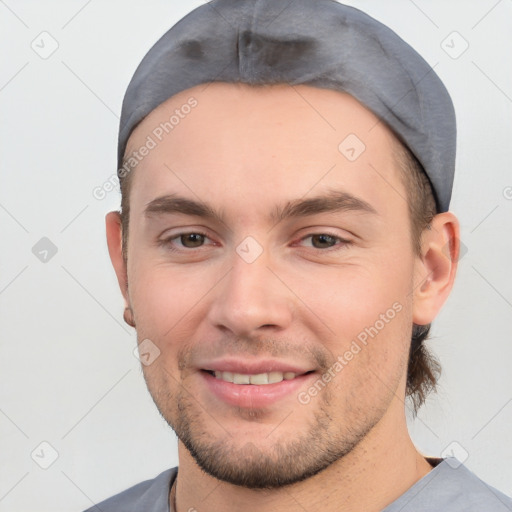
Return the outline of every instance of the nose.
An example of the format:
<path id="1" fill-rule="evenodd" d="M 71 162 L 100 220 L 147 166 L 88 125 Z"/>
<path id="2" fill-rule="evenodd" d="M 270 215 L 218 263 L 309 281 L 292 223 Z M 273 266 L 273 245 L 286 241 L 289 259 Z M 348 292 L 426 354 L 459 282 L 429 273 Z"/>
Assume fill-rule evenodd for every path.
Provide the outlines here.
<path id="1" fill-rule="evenodd" d="M 273 329 L 279 331 L 287 328 L 291 323 L 293 315 L 293 294 L 280 277 L 279 272 L 271 268 L 269 254 L 265 250 L 255 261 L 249 262 L 234 251 L 230 261 L 231 269 L 225 277 L 214 290 L 215 294 L 209 310 L 209 321 L 218 329 L 231 331 L 235 336 L 250 336 L 256 334 L 258 330 L 267 329 Z"/>

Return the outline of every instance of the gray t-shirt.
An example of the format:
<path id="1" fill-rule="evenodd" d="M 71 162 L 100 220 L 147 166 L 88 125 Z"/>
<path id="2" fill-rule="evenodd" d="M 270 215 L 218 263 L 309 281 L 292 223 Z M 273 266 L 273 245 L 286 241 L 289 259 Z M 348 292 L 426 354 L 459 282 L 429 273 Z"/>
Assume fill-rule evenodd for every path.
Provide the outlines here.
<path id="1" fill-rule="evenodd" d="M 418 481 L 396 500 L 381 511 L 384 512 L 512 512 L 512 499 L 485 483 L 469 470 L 454 457 L 443 459 L 428 459 L 432 465 L 437 464 L 429 473 Z M 142 482 L 90 508 L 84 512 L 176 512 L 169 505 L 169 495 L 170 487 L 176 477 L 178 467 L 164 471 L 154 479 Z"/>

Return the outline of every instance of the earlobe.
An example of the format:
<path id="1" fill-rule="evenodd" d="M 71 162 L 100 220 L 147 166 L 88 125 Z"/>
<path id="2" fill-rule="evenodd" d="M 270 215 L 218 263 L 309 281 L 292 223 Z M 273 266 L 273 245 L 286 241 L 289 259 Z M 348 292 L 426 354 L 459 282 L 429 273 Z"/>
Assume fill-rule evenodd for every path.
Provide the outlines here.
<path id="1" fill-rule="evenodd" d="M 107 214 L 105 218 L 107 244 L 110 258 L 116 274 L 120 288 L 127 305 L 129 305 L 127 278 L 127 270 L 123 255 L 122 246 L 122 227 L 120 214 L 116 211 L 112 211 Z"/>
<path id="2" fill-rule="evenodd" d="M 425 229 L 422 235 L 421 246 L 421 255 L 417 257 L 415 267 L 415 287 L 413 293 L 413 322 L 419 325 L 425 325 L 432 322 L 437 315 L 448 296 L 453 286 L 457 267 L 460 245 L 459 236 L 459 224 L 457 218 L 450 212 L 445 212 L 435 216 L 430 225 L 430 229 Z"/>

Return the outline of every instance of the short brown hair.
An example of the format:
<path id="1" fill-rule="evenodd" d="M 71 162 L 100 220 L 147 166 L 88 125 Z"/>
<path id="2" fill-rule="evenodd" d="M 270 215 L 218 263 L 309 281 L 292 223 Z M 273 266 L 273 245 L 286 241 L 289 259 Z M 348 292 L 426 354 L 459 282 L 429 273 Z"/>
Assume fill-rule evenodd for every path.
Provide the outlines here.
<path id="1" fill-rule="evenodd" d="M 410 220 L 411 238 L 415 254 L 421 254 L 421 236 L 424 230 L 428 228 L 432 219 L 437 213 L 436 203 L 431 184 L 420 163 L 407 147 L 396 138 L 393 150 L 403 184 L 406 191 Z M 413 324 L 407 374 L 406 395 L 412 402 L 414 415 L 425 402 L 427 397 L 431 392 L 436 390 L 438 379 L 441 373 L 440 363 L 425 345 L 430 333 L 431 324 L 421 326 Z M 130 168 L 129 172 L 123 172 L 119 178 L 121 193 L 121 207 L 120 211 L 122 231 L 122 243 L 123 259 L 127 262 L 128 235 L 130 204 L 129 200 L 133 171 L 125 160 L 122 170 Z"/>
<path id="2" fill-rule="evenodd" d="M 421 237 L 424 230 L 430 228 L 430 223 L 437 212 L 437 205 L 431 184 L 421 164 L 408 148 L 402 143 L 397 141 L 394 151 L 402 181 L 406 190 L 410 221 L 412 244 L 416 255 L 421 254 Z M 434 354 L 424 345 L 430 334 L 431 324 L 423 325 L 413 324 L 409 354 L 406 389 L 406 394 L 412 402 L 414 416 L 425 402 L 428 395 L 437 388 L 438 380 L 441 374 L 441 366 Z"/>

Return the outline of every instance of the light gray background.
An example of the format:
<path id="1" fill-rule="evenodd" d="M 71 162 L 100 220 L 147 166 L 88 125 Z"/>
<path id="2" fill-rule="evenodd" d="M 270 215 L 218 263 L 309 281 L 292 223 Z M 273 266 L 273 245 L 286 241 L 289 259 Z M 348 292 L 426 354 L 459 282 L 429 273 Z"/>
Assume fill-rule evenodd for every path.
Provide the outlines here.
<path id="1" fill-rule="evenodd" d="M 146 389 L 138 361 L 134 356 L 135 334 L 122 320 L 123 303 L 108 256 L 104 231 L 104 214 L 119 207 L 120 194 L 114 190 L 100 201 L 91 192 L 115 173 L 118 120 L 122 97 L 136 65 L 156 39 L 201 1 L 28 1 L 0 0 L 0 28 L 3 62 L 0 72 L 2 186 L 0 190 L 0 223 L 2 246 L 0 257 L 1 392 L 0 397 L 0 511 L 80 511 L 93 503 L 178 463 L 175 436 L 159 416 Z M 444 80 L 455 102 L 459 129 L 457 171 L 451 210 L 459 216 L 466 253 L 461 260 L 455 289 L 434 326 L 432 346 L 441 359 L 444 371 L 439 394 L 431 399 L 411 428 L 413 438 L 422 452 L 436 456 L 453 452 L 484 480 L 512 495 L 512 335 L 511 229 L 512 225 L 512 80 L 509 60 L 512 50 L 512 0 L 386 0 L 355 0 L 348 2 L 387 24 L 420 52 Z M 44 236 L 59 249 L 46 263 L 39 260 L 31 249 Z M 59 48 L 45 60 L 34 50 L 49 51 L 54 38 Z M 51 463 L 54 449 L 59 457 L 45 470 L 39 466 Z"/>

